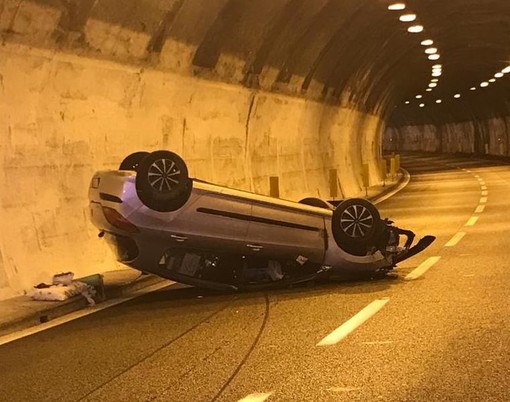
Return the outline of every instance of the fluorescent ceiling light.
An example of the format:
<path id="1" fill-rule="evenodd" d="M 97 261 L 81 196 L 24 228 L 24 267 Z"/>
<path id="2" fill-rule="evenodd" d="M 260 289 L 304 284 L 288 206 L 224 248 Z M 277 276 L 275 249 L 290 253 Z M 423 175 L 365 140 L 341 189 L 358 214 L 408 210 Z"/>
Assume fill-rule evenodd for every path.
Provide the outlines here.
<path id="1" fill-rule="evenodd" d="M 426 91 L 428 92 L 432 92 L 432 88 L 427 88 Z"/>
<path id="2" fill-rule="evenodd" d="M 428 56 L 428 59 L 431 60 L 436 60 L 440 59 L 440 55 L 438 54 L 432 54 Z"/>
<path id="3" fill-rule="evenodd" d="M 442 69 L 442 65 L 440 64 L 436 64 L 431 67 L 434 69 Z"/>
<path id="4" fill-rule="evenodd" d="M 419 106 L 420 108 L 424 108 L 425 106 L 424 102 L 423 104 L 422 102 Z"/>
<path id="5" fill-rule="evenodd" d="M 430 47 L 431 48 L 427 48 L 425 51 L 426 54 L 434 54 L 438 52 L 438 49 L 436 48 Z"/>
<path id="6" fill-rule="evenodd" d="M 426 46 L 430 46 L 434 44 L 434 41 L 430 39 L 426 39 L 421 42 L 421 45 Z"/>
<path id="7" fill-rule="evenodd" d="M 400 16 L 399 20 L 403 22 L 411 22 L 415 21 L 417 17 L 416 14 L 415 14 L 409 13 L 411 14 L 405 14 Z"/>
<path id="8" fill-rule="evenodd" d="M 504 75 L 504 73 L 500 72 L 498 73 L 497 73 L 493 76 L 497 78 L 502 78 Z"/>
<path id="9" fill-rule="evenodd" d="M 482 82 L 480 85 L 480 87 L 488 87 L 489 85 L 489 83 L 487 82 Z"/>
<path id="10" fill-rule="evenodd" d="M 420 99 L 424 96 L 420 95 L 416 95 L 417 100 L 418 99 Z"/>
<path id="11" fill-rule="evenodd" d="M 441 99 L 437 99 L 436 102 L 437 104 L 441 104 L 442 102 L 442 100 Z"/>
<path id="12" fill-rule="evenodd" d="M 437 87 L 438 84 L 434 82 L 430 82 L 428 86 L 431 88 L 433 88 Z"/>
<path id="13" fill-rule="evenodd" d="M 396 11 L 399 10 L 404 10 L 406 7 L 407 6 L 403 3 L 395 3 L 388 6 L 388 10 Z"/>
<path id="14" fill-rule="evenodd" d="M 433 77 L 440 77 L 442 74 L 442 72 L 440 71 L 434 71 L 432 74 Z"/>
<path id="15" fill-rule="evenodd" d="M 408 100 L 404 102 L 406 103 L 404 104 L 410 104 L 410 101 Z"/>
<path id="16" fill-rule="evenodd" d="M 474 91 L 478 88 L 474 87 L 471 87 L 470 90 L 472 91 Z"/>
<path id="17" fill-rule="evenodd" d="M 501 72 L 505 74 L 510 73 L 510 66 L 509 66 L 505 68 L 501 71 Z"/>
<path id="18" fill-rule="evenodd" d="M 424 29 L 425 28 L 421 25 L 413 25 L 408 28 L 408 32 L 413 33 L 419 33 L 423 31 Z"/>
<path id="19" fill-rule="evenodd" d="M 461 95 L 459 94 L 455 94 L 454 97 L 455 98 L 457 99 L 461 97 Z"/>
<path id="20" fill-rule="evenodd" d="M 436 82 L 440 81 L 436 78 L 434 79 L 432 79 L 431 82 Z"/>
<path id="21" fill-rule="evenodd" d="M 488 81 L 492 83 L 496 82 L 496 80 L 497 79 L 493 78 Z"/>

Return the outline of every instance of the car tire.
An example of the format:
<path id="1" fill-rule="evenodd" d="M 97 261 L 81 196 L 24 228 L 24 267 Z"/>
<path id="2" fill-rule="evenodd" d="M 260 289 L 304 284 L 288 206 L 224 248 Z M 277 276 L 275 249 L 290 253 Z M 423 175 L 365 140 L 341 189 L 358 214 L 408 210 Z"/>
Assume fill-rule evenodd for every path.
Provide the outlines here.
<path id="1" fill-rule="evenodd" d="M 129 155 L 125 158 L 124 159 L 120 165 L 119 170 L 128 170 L 137 171 L 137 169 L 141 161 L 148 155 L 149 155 L 149 152 L 143 151 L 138 151 L 140 152 L 136 152 Z"/>
<path id="2" fill-rule="evenodd" d="M 351 254 L 361 256 L 366 255 L 369 249 L 376 243 L 376 239 L 379 232 L 378 229 L 381 222 L 380 215 L 376 207 L 370 202 L 364 199 L 355 198 L 342 201 L 333 212 L 332 223 L 332 228 L 333 236 L 337 245 L 345 251 Z"/>
<path id="3" fill-rule="evenodd" d="M 137 168 L 136 183 L 137 194 L 144 205 L 153 210 L 161 212 L 169 212 L 174 211 L 182 207 L 190 197 L 192 186 L 192 180 L 189 179 L 187 166 L 180 156 L 170 151 L 161 150 L 153 152 L 144 157 Z"/>

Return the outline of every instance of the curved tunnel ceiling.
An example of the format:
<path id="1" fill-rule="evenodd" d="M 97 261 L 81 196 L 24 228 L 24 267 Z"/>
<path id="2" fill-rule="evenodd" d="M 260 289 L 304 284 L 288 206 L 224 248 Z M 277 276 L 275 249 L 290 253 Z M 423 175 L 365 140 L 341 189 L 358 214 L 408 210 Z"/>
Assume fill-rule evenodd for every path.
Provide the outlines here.
<path id="1" fill-rule="evenodd" d="M 60 9 L 61 16 L 53 38 L 62 47 L 88 46 L 84 27 L 91 18 L 147 34 L 147 62 L 156 59 L 169 38 L 195 48 L 189 66 L 192 73 L 216 79 L 233 81 L 249 87 L 258 87 L 357 107 L 368 112 L 382 113 L 394 126 L 487 118 L 494 115 L 509 115 L 510 73 L 483 89 L 479 85 L 510 64 L 510 2 L 505 0 L 404 0 L 406 11 L 390 11 L 387 6 L 398 1 L 377 0 L 80 0 L 35 0 L 40 4 Z M 424 32 L 411 34 L 406 30 L 411 23 L 399 22 L 399 16 L 407 12 L 416 13 L 418 23 L 423 24 Z M 420 41 L 430 37 L 442 56 L 438 62 L 428 60 Z M 431 80 L 431 66 L 441 62 L 442 75 L 438 84 L 431 92 L 424 92 Z M 422 94 L 422 99 L 415 99 L 416 94 Z"/>

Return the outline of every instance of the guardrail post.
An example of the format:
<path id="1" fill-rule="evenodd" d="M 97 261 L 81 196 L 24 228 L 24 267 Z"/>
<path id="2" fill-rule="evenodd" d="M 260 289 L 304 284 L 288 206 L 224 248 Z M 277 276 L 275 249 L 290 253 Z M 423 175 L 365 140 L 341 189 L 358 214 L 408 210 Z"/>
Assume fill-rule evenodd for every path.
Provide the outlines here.
<path id="1" fill-rule="evenodd" d="M 366 192 L 366 196 L 368 196 L 369 178 L 369 165 L 367 164 L 363 164 L 362 167 L 362 177 L 363 185 L 365 188 Z"/>
<path id="2" fill-rule="evenodd" d="M 336 199 L 338 196 L 338 185 L 337 187 L 338 178 L 337 169 L 330 169 L 329 172 L 329 179 L 330 195 L 331 199 Z"/>
<path id="3" fill-rule="evenodd" d="M 271 176 L 269 177 L 270 185 L 270 196 L 272 197 L 279 198 L 280 194 L 279 189 L 279 177 L 277 176 Z"/>
<path id="4" fill-rule="evenodd" d="M 396 158 L 394 157 L 393 156 L 390 160 L 390 172 L 392 180 L 395 180 L 396 176 Z"/>

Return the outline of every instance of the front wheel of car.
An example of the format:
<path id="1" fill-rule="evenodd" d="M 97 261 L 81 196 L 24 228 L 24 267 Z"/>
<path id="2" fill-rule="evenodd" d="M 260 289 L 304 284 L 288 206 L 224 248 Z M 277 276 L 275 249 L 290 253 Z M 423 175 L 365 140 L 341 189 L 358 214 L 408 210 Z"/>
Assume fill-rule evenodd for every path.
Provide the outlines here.
<path id="1" fill-rule="evenodd" d="M 369 249 L 375 244 L 379 226 L 381 221 L 379 212 L 373 204 L 364 199 L 353 198 L 341 202 L 333 212 L 332 223 L 332 230 L 334 238 L 338 246 L 348 253 L 359 256 L 366 255 Z"/>
<path id="2" fill-rule="evenodd" d="M 153 210 L 161 212 L 169 212 L 174 211 L 182 207 L 190 197 L 193 182 L 189 179 L 187 166 L 180 156 L 170 151 L 162 150 L 150 153 L 140 162 L 137 169 L 136 182 L 136 189 L 139 197 L 143 204 Z"/>

